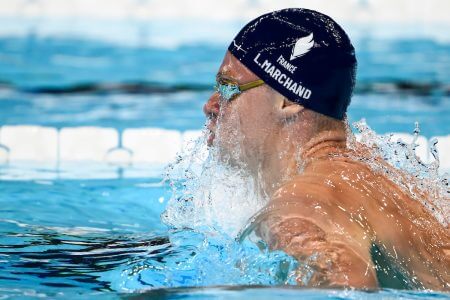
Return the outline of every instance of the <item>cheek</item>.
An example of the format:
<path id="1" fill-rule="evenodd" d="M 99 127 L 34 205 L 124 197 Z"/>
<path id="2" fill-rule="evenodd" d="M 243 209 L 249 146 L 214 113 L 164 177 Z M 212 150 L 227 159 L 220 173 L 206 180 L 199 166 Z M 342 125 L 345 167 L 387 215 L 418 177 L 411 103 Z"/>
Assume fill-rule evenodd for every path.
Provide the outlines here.
<path id="1" fill-rule="evenodd" d="M 261 148 L 269 135 L 273 133 L 275 122 L 274 113 L 270 110 L 271 106 L 264 102 L 265 100 L 258 97 L 246 97 L 229 105 L 221 107 L 221 113 L 219 119 L 219 125 L 217 129 L 217 135 L 218 139 L 216 145 L 227 149 L 238 148 L 245 149 L 251 152 Z"/>
<path id="2" fill-rule="evenodd" d="M 256 105 L 245 110 L 245 114 L 240 115 L 241 130 L 243 134 L 244 138 L 244 143 L 255 148 L 260 148 L 269 135 L 273 133 L 273 127 L 275 123 L 274 114 L 270 110 L 260 106 L 259 109 Z"/>

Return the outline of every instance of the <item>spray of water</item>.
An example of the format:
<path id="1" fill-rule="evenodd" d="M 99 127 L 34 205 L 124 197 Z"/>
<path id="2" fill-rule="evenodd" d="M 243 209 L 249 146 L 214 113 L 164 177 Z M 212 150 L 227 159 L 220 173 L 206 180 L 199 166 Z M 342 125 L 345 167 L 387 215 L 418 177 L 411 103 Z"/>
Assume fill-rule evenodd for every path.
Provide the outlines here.
<path id="1" fill-rule="evenodd" d="M 175 163 L 170 165 L 167 169 L 166 177 L 172 189 L 172 196 L 162 217 L 163 222 L 174 228 L 187 228 L 191 229 L 204 228 L 229 235 L 233 238 L 245 224 L 249 218 L 265 204 L 265 200 L 258 197 L 253 181 L 245 169 L 224 164 L 218 158 L 219 152 L 215 149 L 206 149 L 206 138 L 207 132 L 205 131 L 201 138 L 190 145 L 184 153 L 180 155 Z"/>
<path id="2" fill-rule="evenodd" d="M 393 134 L 379 135 L 369 127 L 364 119 L 352 124 L 360 134 L 360 142 L 372 151 L 371 155 L 364 157 L 365 161 L 371 166 L 374 171 L 381 173 L 406 191 L 415 199 L 421 202 L 444 227 L 447 227 L 450 221 L 450 191 L 448 183 L 449 173 L 440 174 L 439 165 L 439 155 L 436 146 L 438 141 L 435 137 L 429 141 L 430 146 L 429 150 L 434 159 L 431 163 L 426 163 L 415 153 L 418 146 L 417 142 L 420 132 L 419 124 L 416 121 L 413 133 L 413 139 L 411 143 L 407 143 L 401 139 L 394 139 Z M 348 139 L 348 144 L 349 148 L 356 149 L 357 145 L 354 135 L 350 135 Z M 392 173 L 390 166 L 401 172 L 401 177 L 396 174 Z M 380 156 L 390 167 L 385 164 L 381 164 L 376 160 Z"/>
<path id="3" fill-rule="evenodd" d="M 267 204 L 268 196 L 260 193 L 261 189 L 247 172 L 245 166 L 239 165 L 240 151 L 239 124 L 235 124 L 234 129 L 225 137 L 215 137 L 218 142 L 236 143 L 229 148 L 234 150 L 226 155 L 220 151 L 220 147 L 207 148 L 208 130 L 204 131 L 201 137 L 187 145 L 175 161 L 167 167 L 165 178 L 172 190 L 172 196 L 162 217 L 163 222 L 169 226 L 169 236 L 170 246 L 163 252 L 133 265 L 132 272 L 127 268 L 127 280 L 122 284 L 122 288 L 136 289 L 151 286 L 157 287 L 253 284 L 294 284 L 301 268 L 308 277 L 312 274 L 307 261 L 300 262 L 280 251 L 269 251 L 267 246 L 255 233 L 252 217 Z M 417 124 L 414 134 L 416 138 L 409 144 L 399 140 L 394 142 L 391 135 L 378 136 L 363 120 L 354 124 L 361 138 L 358 144 L 353 135 L 349 136 L 348 147 L 355 148 L 362 144 L 373 152 L 368 156 L 355 158 L 364 160 L 376 172 L 382 172 L 398 185 L 408 191 L 426 206 L 441 223 L 447 226 L 449 219 L 448 183 L 445 179 L 447 175 L 439 175 L 439 162 L 435 141 L 431 141 L 431 153 L 436 159 L 427 165 L 415 153 L 417 138 L 420 132 Z M 392 167 L 400 171 L 403 177 L 393 177 Z M 431 200 L 423 200 L 422 193 L 432 194 Z M 377 158 L 381 157 L 386 164 L 380 164 Z M 412 180 L 403 180 L 407 176 Z M 220 138 L 228 140 L 220 142 Z"/>
<path id="4" fill-rule="evenodd" d="M 165 286 L 194 286 L 234 284 L 295 284 L 295 271 L 297 264 L 296 260 L 281 251 L 269 251 L 265 245 L 256 245 L 248 240 L 240 241 L 236 239 L 239 232 L 248 222 L 251 217 L 265 205 L 268 199 L 263 195 L 254 180 L 240 162 L 241 151 L 238 119 L 236 119 L 234 129 L 226 136 L 216 136 L 214 144 L 228 143 L 229 152 L 223 154 L 220 147 L 207 147 L 207 141 L 209 132 L 206 128 L 198 139 L 187 144 L 174 163 L 170 164 L 166 169 L 165 179 L 172 190 L 172 194 L 161 220 L 170 227 L 169 238 L 174 251 L 178 253 L 177 257 L 167 256 L 160 266 L 164 271 L 146 268 L 145 274 L 151 279 L 156 273 L 172 274 L 170 280 L 166 280 Z M 181 274 L 185 274 L 184 280 L 180 279 Z"/>

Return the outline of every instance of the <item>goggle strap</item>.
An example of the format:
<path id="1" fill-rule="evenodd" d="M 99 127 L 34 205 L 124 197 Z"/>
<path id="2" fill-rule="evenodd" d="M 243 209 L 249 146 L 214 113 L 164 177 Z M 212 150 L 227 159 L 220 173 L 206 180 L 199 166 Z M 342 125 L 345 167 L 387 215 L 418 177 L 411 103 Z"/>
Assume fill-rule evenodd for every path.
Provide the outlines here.
<path id="1" fill-rule="evenodd" d="M 253 81 L 242 85 L 239 85 L 239 90 L 242 92 L 252 88 L 260 86 L 264 84 L 264 81 L 260 79 L 260 80 Z"/>

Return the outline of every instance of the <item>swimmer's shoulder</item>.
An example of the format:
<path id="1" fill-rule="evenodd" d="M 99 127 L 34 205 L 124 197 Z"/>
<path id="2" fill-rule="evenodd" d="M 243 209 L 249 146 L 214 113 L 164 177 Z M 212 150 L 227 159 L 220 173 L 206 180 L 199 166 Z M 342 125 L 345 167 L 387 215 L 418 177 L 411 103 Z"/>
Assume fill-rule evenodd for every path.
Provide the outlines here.
<path id="1" fill-rule="evenodd" d="M 311 216 L 317 213 L 319 208 L 332 207 L 338 200 L 332 184 L 328 185 L 326 183 L 326 178 L 318 174 L 302 174 L 294 177 L 279 188 L 272 196 L 269 202 L 270 210 L 276 210 L 283 215 L 296 215 Z"/>
<path id="2" fill-rule="evenodd" d="M 362 189 L 357 186 L 361 183 L 366 185 L 368 182 L 377 180 L 366 166 L 348 159 L 337 159 L 335 160 L 321 160 L 314 162 L 305 168 L 303 172 L 293 177 L 278 189 L 273 195 L 270 202 L 272 205 L 288 207 L 292 210 L 297 210 L 293 207 L 301 207 L 303 211 L 308 211 L 307 207 L 311 208 L 328 206 L 334 209 L 339 206 L 343 208 L 352 210 L 355 207 L 359 207 L 360 202 L 364 201 L 365 194 Z"/>

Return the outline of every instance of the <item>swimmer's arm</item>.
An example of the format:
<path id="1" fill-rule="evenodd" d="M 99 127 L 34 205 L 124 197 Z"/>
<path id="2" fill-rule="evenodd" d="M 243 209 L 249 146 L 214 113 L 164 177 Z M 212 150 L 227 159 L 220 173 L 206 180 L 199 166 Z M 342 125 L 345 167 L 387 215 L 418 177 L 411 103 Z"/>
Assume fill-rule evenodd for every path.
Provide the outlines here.
<path id="1" fill-rule="evenodd" d="M 370 254 L 368 242 L 358 238 L 363 236 L 361 230 L 351 222 L 342 221 L 342 216 L 337 216 L 336 211 L 332 211 L 323 203 L 319 204 L 315 201 L 310 199 L 302 201 L 296 200 L 298 205 L 294 207 L 288 205 L 276 210 L 277 217 L 266 223 L 265 238 L 272 249 L 281 249 L 299 260 L 299 266 L 297 270 L 296 279 L 299 285 L 307 286 L 338 287 L 374 288 L 378 286 L 376 276 Z M 322 206 L 319 213 L 313 207 Z M 276 203 L 283 203 L 283 199 L 277 199 Z"/>

